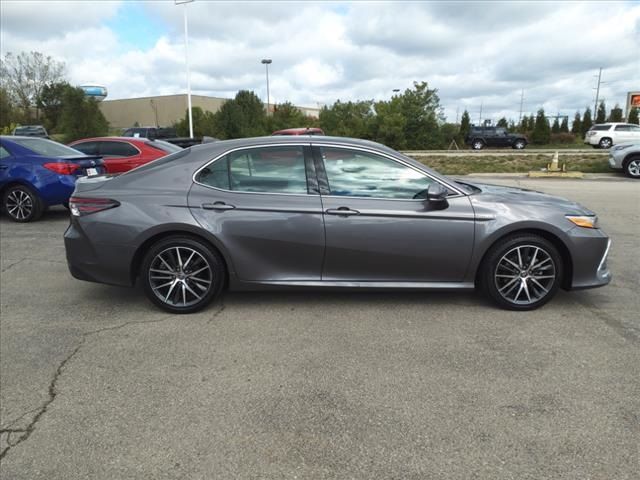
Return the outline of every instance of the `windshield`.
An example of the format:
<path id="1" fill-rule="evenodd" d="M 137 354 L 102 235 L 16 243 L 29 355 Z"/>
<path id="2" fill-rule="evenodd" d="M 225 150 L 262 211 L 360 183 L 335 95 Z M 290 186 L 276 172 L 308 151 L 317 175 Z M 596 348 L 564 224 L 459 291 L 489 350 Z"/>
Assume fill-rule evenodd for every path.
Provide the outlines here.
<path id="1" fill-rule="evenodd" d="M 86 156 L 84 153 L 62 144 L 50 140 L 39 138 L 12 138 L 11 141 L 28 149 L 39 155 L 45 156 L 66 157 L 71 157 Z"/>

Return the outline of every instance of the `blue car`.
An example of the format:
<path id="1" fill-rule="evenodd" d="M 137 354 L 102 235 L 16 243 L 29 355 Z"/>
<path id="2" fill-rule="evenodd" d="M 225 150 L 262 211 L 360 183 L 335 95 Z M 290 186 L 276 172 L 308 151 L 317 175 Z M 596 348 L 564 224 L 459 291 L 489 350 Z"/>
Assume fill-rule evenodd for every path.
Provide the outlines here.
<path id="1" fill-rule="evenodd" d="M 76 179 L 82 176 L 91 176 L 106 173 L 100 156 L 88 156 L 79 151 L 56 142 L 42 138 L 21 136 L 0 136 L 0 198 L 2 198 L 2 208 L 13 221 L 20 222 L 29 222 L 38 219 L 47 207 L 55 205 L 68 205 L 68 201 L 75 187 Z"/>

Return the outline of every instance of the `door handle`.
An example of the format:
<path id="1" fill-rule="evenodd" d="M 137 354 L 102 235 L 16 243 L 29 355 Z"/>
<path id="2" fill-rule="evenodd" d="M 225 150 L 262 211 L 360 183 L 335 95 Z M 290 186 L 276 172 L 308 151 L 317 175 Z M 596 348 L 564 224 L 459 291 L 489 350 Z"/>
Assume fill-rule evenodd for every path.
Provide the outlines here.
<path id="1" fill-rule="evenodd" d="M 325 213 L 333 215 L 349 216 L 352 215 L 359 215 L 360 213 L 359 211 L 350 209 L 349 207 L 340 207 L 336 209 L 326 209 Z"/>
<path id="2" fill-rule="evenodd" d="M 208 210 L 231 210 L 235 208 L 235 206 L 234 205 L 230 205 L 223 202 L 216 202 L 214 203 L 208 203 L 202 204 L 202 208 Z"/>
<path id="3" fill-rule="evenodd" d="M 0 165 L 0 170 L 3 170 L 8 169 L 8 165 Z"/>

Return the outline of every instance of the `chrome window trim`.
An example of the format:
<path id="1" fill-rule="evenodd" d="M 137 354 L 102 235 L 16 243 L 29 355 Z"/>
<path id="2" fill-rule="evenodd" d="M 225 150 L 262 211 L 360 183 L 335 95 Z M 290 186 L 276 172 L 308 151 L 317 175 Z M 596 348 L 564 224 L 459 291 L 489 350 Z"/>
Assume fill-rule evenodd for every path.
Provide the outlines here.
<path id="1" fill-rule="evenodd" d="M 302 197 L 306 198 L 311 197 L 319 197 L 319 194 L 301 193 L 268 192 L 252 192 L 232 190 L 224 189 L 204 184 L 200 182 L 196 181 L 196 177 L 201 171 L 222 158 L 227 155 L 239 151 L 271 146 L 275 147 L 290 146 L 310 146 L 310 143 L 304 143 L 290 142 L 292 143 L 272 144 L 260 144 L 249 146 L 238 147 L 233 149 L 228 150 L 209 161 L 197 170 L 192 176 L 193 183 L 214 190 L 223 192 L 237 194 L 278 195 Z"/>
<path id="2" fill-rule="evenodd" d="M 192 176 L 192 182 L 203 187 L 223 192 L 239 194 L 280 195 L 305 197 L 312 196 L 321 196 L 325 198 L 348 198 L 374 200 L 403 201 L 423 202 L 425 199 L 404 199 L 377 197 L 365 197 L 345 196 L 323 195 L 307 193 L 306 194 L 275 192 L 256 192 L 236 191 L 210 186 L 197 181 L 196 177 L 201 171 L 222 158 L 227 155 L 237 151 L 268 147 L 297 146 L 311 146 L 340 148 L 354 150 L 362 151 L 376 155 L 382 156 L 412 169 L 438 183 L 456 192 L 457 193 L 446 198 L 457 198 L 466 196 L 468 195 L 458 188 L 404 161 L 389 154 L 365 147 L 332 143 L 325 143 L 321 141 L 303 142 L 269 143 L 238 147 L 227 150 L 206 163 L 196 170 Z"/>

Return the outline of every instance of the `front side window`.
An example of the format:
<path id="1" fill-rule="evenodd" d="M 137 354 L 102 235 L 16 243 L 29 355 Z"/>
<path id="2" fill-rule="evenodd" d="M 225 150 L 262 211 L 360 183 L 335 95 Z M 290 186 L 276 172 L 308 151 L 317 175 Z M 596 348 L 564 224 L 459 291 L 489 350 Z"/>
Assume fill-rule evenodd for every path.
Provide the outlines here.
<path id="1" fill-rule="evenodd" d="M 321 147 L 321 150 L 329 185 L 330 195 L 337 196 L 364 197 L 396 199 L 407 199 L 424 198 L 428 187 L 434 180 L 420 172 L 388 158 L 362 151 L 327 147 Z"/>
<path id="2" fill-rule="evenodd" d="M 592 127 L 591 126 L 591 130 L 596 131 L 608 131 L 611 127 L 611 125 L 596 125 Z"/>
<path id="3" fill-rule="evenodd" d="M 99 149 L 100 155 L 110 157 L 127 157 L 139 155 L 139 151 L 134 147 L 128 143 L 124 142 L 110 141 L 100 142 Z"/>
<path id="4" fill-rule="evenodd" d="M 640 126 L 631 125 L 629 128 L 630 131 L 636 133 L 640 133 Z"/>
<path id="5" fill-rule="evenodd" d="M 307 194 L 307 181 L 303 146 L 284 146 L 282 147 L 264 147 L 248 149 L 230 153 L 201 170 L 196 177 L 196 181 L 207 186 L 241 192 Z"/>

